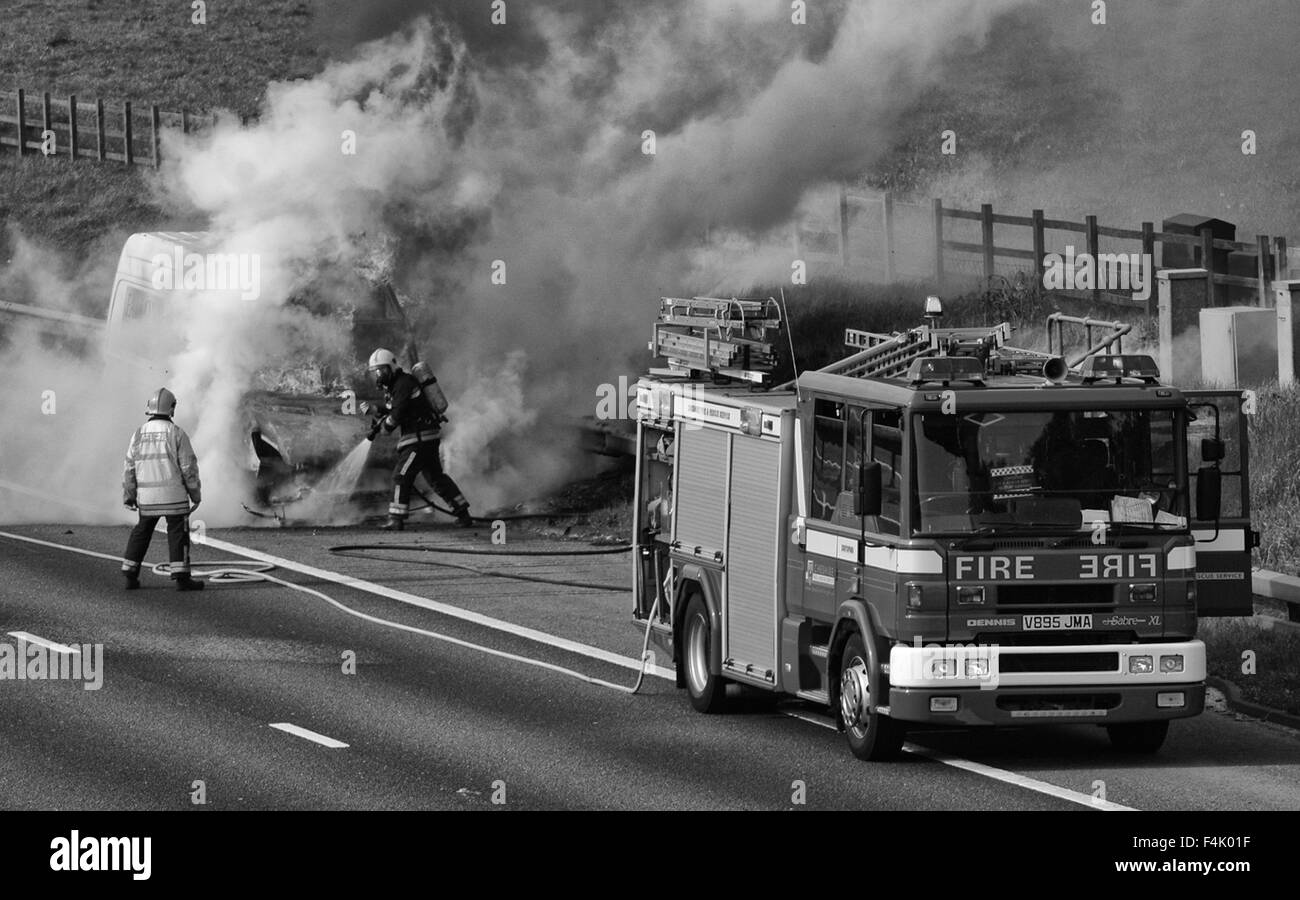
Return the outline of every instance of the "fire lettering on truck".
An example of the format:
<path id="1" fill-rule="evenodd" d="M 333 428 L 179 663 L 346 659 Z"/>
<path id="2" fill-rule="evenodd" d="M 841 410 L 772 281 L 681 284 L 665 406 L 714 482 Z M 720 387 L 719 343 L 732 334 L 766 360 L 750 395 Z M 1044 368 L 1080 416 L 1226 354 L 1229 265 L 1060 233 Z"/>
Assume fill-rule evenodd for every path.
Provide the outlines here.
<path id="1" fill-rule="evenodd" d="M 1107 578 L 1120 578 L 1157 577 L 1157 554 L 1098 554 L 1080 556 L 1080 578 L 1086 579 Z"/>
<path id="2" fill-rule="evenodd" d="M 969 578 L 982 581 L 1003 580 L 1031 580 L 1035 577 L 1033 570 L 1034 556 L 958 556 L 954 558 L 955 578 L 959 580 Z"/>

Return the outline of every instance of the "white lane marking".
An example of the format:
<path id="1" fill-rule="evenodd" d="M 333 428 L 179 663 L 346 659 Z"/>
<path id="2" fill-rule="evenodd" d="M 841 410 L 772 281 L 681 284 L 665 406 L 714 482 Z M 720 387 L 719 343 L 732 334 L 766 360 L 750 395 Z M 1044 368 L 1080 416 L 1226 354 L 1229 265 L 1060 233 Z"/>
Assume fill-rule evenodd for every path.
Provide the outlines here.
<path id="1" fill-rule="evenodd" d="M 989 778 L 1092 808 L 1107 811 L 1137 811 L 1133 808 L 1102 800 L 1098 798 L 1012 772 L 953 756 L 908 742 L 903 747 L 905 752 Z M 835 724 L 811 716 L 782 710 L 783 715 L 836 731 Z"/>
<path id="2" fill-rule="evenodd" d="M 79 655 L 79 650 L 70 646 L 47 640 L 32 634 L 21 631 L 9 632 L 8 635 L 19 639 L 28 643 L 32 643 L 58 653 L 62 654 Z"/>
<path id="3" fill-rule="evenodd" d="M 332 749 L 348 748 L 348 744 L 329 737 L 289 723 L 270 723 L 270 727 L 322 745 Z"/>
<path id="4" fill-rule="evenodd" d="M 105 554 L 63 544 L 55 543 L 7 532 L 0 532 L 0 537 L 3 537 L 76 553 L 97 558 L 115 561 L 120 564 L 122 560 L 121 555 Z"/>
<path id="5" fill-rule="evenodd" d="M 643 667 L 641 661 L 592 646 L 562 638 L 540 631 L 360 579 L 321 569 L 247 548 L 212 537 L 210 532 L 203 541 L 203 545 L 231 552 L 340 585 L 384 597 L 547 645 L 637 671 Z M 675 680 L 675 670 L 656 665 L 646 668 L 647 673 L 668 680 Z"/>
<path id="6" fill-rule="evenodd" d="M 1094 796 L 1075 791 L 1015 773 L 960 758 L 907 742 L 903 747 L 907 752 L 928 758 L 938 762 L 1010 784 L 1104 811 L 1136 811 L 1135 808 L 1103 800 Z"/>

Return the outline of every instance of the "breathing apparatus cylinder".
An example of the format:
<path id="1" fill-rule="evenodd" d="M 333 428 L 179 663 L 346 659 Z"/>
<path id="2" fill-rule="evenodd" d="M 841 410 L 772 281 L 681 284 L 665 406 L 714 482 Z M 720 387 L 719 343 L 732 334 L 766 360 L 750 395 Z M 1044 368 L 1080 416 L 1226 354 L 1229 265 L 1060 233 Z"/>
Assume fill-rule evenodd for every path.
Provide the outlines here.
<path id="1" fill-rule="evenodd" d="M 416 379 L 420 386 L 424 396 L 435 413 L 440 418 L 444 418 L 444 414 L 448 407 L 448 403 L 429 366 L 422 361 L 416 363 L 412 366 L 411 373 Z"/>

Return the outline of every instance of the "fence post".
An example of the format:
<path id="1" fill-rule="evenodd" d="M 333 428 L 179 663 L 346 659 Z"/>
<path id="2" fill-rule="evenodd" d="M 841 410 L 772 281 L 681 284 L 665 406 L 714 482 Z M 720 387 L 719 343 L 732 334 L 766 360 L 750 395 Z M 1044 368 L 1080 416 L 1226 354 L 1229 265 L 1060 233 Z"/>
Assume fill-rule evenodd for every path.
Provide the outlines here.
<path id="1" fill-rule="evenodd" d="M 47 133 L 53 132 L 53 128 L 51 96 L 49 91 L 43 92 L 42 99 L 42 124 L 41 147 L 42 153 L 45 154 L 45 142 Z M 57 154 L 57 135 L 55 141 L 55 151 Z"/>
<path id="2" fill-rule="evenodd" d="M 838 218 L 838 233 L 840 264 L 843 268 L 848 266 L 848 208 L 847 191 L 842 183 L 839 187 Z"/>
<path id="3" fill-rule="evenodd" d="M 893 282 L 896 277 L 894 225 L 894 203 L 892 191 L 885 191 L 882 204 L 884 248 L 887 281 Z"/>
<path id="4" fill-rule="evenodd" d="M 1215 270 L 1213 264 L 1213 237 L 1212 230 L 1207 227 L 1200 230 L 1202 266 L 1207 273 L 1206 284 L 1206 307 L 1215 307 L 1217 293 L 1214 281 Z"/>
<path id="5" fill-rule="evenodd" d="M 1098 263 L 1100 254 L 1097 216 L 1088 214 L 1085 219 L 1087 250 L 1093 260 L 1094 268 L 1094 281 L 1091 293 L 1091 300 L 1095 304 L 1100 302 L 1101 291 L 1099 286 L 1100 276 L 1100 267 Z"/>
<path id="6" fill-rule="evenodd" d="M 992 204 L 981 204 L 981 222 L 984 276 L 986 289 L 995 272 L 993 217 Z"/>
<path id="7" fill-rule="evenodd" d="M 1141 240 L 1141 264 L 1145 267 L 1149 260 L 1150 280 L 1154 282 L 1156 266 L 1154 258 L 1154 224 L 1150 222 L 1142 222 L 1141 227 L 1142 235 Z M 1155 293 L 1155 285 L 1150 283 L 1146 287 L 1149 296 L 1145 302 L 1144 315 L 1150 317 L 1152 313 Z"/>
<path id="8" fill-rule="evenodd" d="M 182 134 L 188 134 L 189 130 L 189 119 L 187 109 L 182 108 L 181 112 Z"/>
<path id="9" fill-rule="evenodd" d="M 1038 291 L 1043 289 L 1045 272 L 1044 266 L 1045 248 L 1044 211 L 1040 209 L 1034 209 L 1031 214 L 1032 220 L 1032 248 L 1034 256 L 1035 290 Z"/>
<path id="10" fill-rule="evenodd" d="M 75 95 L 69 95 L 68 101 L 69 115 L 69 157 L 71 161 L 76 161 L 78 154 L 78 117 L 77 100 Z"/>
<path id="11" fill-rule="evenodd" d="M 96 120 L 97 142 L 97 154 L 98 160 L 102 162 L 106 160 L 106 132 L 104 110 L 104 105 L 102 99 L 96 97 Z"/>
<path id="12" fill-rule="evenodd" d="M 1275 252 L 1274 259 L 1274 280 L 1288 280 L 1289 274 L 1289 267 L 1287 255 L 1287 244 L 1286 237 L 1274 237 Z"/>
<path id="13" fill-rule="evenodd" d="M 124 161 L 127 166 L 134 165 L 132 116 L 131 105 L 131 101 L 125 101 L 123 105 L 124 137 Z"/>
<path id="14" fill-rule="evenodd" d="M 25 128 L 25 91 L 20 88 L 17 91 L 17 110 L 16 114 L 17 124 L 17 140 L 18 154 L 21 158 L 25 153 L 25 140 L 24 136 Z"/>
<path id="15" fill-rule="evenodd" d="M 1264 307 L 1269 306 L 1268 289 L 1268 270 L 1267 261 L 1270 240 L 1267 235 L 1257 235 L 1258 254 L 1257 259 L 1257 306 Z"/>
<path id="16" fill-rule="evenodd" d="M 150 114 L 152 137 L 152 161 L 153 167 L 158 168 L 160 164 L 160 115 L 158 106 L 155 104 L 150 106 Z"/>
<path id="17" fill-rule="evenodd" d="M 936 289 L 942 292 L 944 276 L 943 229 L 943 204 L 941 199 L 935 197 L 932 201 L 932 213 L 934 237 L 935 271 Z"/>

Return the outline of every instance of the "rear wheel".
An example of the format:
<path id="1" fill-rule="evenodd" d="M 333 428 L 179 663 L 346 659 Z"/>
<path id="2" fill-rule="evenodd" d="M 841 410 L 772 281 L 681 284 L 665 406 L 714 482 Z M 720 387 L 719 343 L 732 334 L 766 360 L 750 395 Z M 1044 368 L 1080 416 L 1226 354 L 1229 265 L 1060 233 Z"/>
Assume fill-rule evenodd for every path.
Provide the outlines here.
<path id="1" fill-rule="evenodd" d="M 850 749 L 857 758 L 865 760 L 882 760 L 894 758 L 899 752 L 905 737 L 905 727 L 895 720 L 873 711 L 870 702 L 870 686 L 873 675 L 861 636 L 855 633 L 849 637 L 841 656 L 839 709 Z"/>
<path id="2" fill-rule="evenodd" d="M 708 610 L 700 594 L 692 594 L 687 604 L 683 620 L 682 654 L 685 671 L 685 681 L 692 706 L 698 711 L 706 713 L 716 713 L 723 710 L 725 703 L 725 683 L 721 676 L 710 672 L 710 662 L 712 643 L 715 639 Z"/>
<path id="3" fill-rule="evenodd" d="M 1161 747 L 1167 735 L 1169 724 L 1168 720 L 1148 722 L 1128 723 L 1107 726 L 1107 731 L 1113 747 L 1121 751 L 1139 753 L 1154 753 Z"/>

